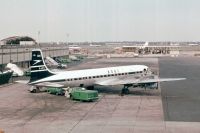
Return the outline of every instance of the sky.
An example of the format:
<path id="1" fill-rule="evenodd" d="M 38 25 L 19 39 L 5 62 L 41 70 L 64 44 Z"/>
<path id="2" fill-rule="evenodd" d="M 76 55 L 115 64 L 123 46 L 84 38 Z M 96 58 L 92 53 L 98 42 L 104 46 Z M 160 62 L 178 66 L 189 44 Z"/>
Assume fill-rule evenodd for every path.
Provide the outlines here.
<path id="1" fill-rule="evenodd" d="M 200 41 L 200 0 L 0 0 L 0 39 L 12 36 L 30 36 L 41 42 L 66 42 L 105 41 Z"/>

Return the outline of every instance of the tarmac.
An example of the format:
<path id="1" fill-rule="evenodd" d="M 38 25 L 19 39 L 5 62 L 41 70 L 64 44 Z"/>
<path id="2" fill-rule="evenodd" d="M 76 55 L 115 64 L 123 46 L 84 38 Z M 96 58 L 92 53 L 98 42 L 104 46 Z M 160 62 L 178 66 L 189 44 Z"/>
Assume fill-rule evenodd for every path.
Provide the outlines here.
<path id="1" fill-rule="evenodd" d="M 170 83 L 162 83 L 161 85 L 162 93 L 162 97 L 164 112 L 166 121 L 175 121 L 196 122 L 200 122 L 200 88 L 199 90 L 200 84 L 199 80 L 200 78 L 200 58 L 198 57 L 181 57 L 177 58 L 161 58 L 159 62 L 160 70 L 160 76 L 163 77 L 184 77 L 188 79 L 183 82 L 179 81 L 178 82 Z"/>
<path id="2" fill-rule="evenodd" d="M 162 83 L 159 90 L 148 90 L 146 91 L 139 88 L 130 90 L 130 95 L 120 96 L 121 86 L 103 87 L 97 86 L 96 88 L 100 93 L 100 98 L 95 102 L 87 102 L 73 101 L 61 96 L 56 96 L 45 93 L 41 93 L 33 94 L 28 92 L 29 86 L 20 84 L 13 84 L 0 87 L 0 129 L 4 130 L 7 133 L 33 133 L 37 132 L 44 133 L 67 133 L 65 132 L 76 133 L 82 132 L 101 133 L 119 133 L 123 132 L 132 133 L 200 133 L 199 96 L 199 82 L 198 78 L 200 72 L 198 72 L 200 66 L 199 62 L 200 58 L 192 57 L 183 58 L 180 57 L 176 58 L 127 58 L 101 59 L 84 62 L 76 66 L 70 67 L 69 70 L 93 68 L 96 67 L 104 67 L 122 65 L 144 64 L 149 66 L 154 72 L 160 74 L 161 77 L 186 77 L 187 81 L 182 81 L 167 83 Z"/>

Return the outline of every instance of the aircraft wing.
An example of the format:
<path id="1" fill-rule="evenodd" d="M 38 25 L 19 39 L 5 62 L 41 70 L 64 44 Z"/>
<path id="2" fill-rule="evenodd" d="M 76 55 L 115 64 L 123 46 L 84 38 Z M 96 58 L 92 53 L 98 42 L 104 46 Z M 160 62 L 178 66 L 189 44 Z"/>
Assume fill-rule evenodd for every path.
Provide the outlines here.
<path id="1" fill-rule="evenodd" d="M 143 78 L 137 79 L 133 78 L 129 77 L 131 78 L 119 79 L 117 78 L 104 80 L 98 81 L 95 83 L 98 85 L 107 86 L 118 85 L 133 84 L 140 84 L 153 83 L 164 82 L 173 81 L 184 80 L 187 78 L 152 78 L 154 79 L 150 78 L 151 79 L 147 78 Z"/>
<path id="2" fill-rule="evenodd" d="M 147 83 L 152 83 L 165 82 L 173 81 L 186 80 L 186 78 L 157 78 L 153 79 L 145 79 L 138 82 L 138 84 Z"/>

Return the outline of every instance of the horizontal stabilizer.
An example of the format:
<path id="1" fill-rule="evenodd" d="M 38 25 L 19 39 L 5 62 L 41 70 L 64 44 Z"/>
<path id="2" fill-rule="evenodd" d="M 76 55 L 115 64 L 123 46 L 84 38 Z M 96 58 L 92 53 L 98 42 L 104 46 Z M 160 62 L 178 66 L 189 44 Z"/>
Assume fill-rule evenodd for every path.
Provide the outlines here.
<path id="1" fill-rule="evenodd" d="M 28 80 L 19 80 L 14 82 L 16 82 L 17 83 L 26 84 L 30 81 Z"/>
<path id="2" fill-rule="evenodd" d="M 60 88 L 64 87 L 64 85 L 56 83 L 47 82 L 44 82 L 40 83 L 34 84 L 34 86 L 43 87 L 53 87 Z"/>

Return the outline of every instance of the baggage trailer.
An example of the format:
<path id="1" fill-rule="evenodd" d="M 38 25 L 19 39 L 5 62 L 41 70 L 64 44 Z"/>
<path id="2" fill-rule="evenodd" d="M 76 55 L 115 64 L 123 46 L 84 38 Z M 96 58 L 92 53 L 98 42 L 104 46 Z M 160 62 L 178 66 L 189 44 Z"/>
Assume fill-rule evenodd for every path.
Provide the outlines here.
<path id="1" fill-rule="evenodd" d="M 64 95 L 65 94 L 65 90 L 64 90 L 61 88 L 59 88 L 49 87 L 47 90 L 48 93 L 56 95 Z"/>

